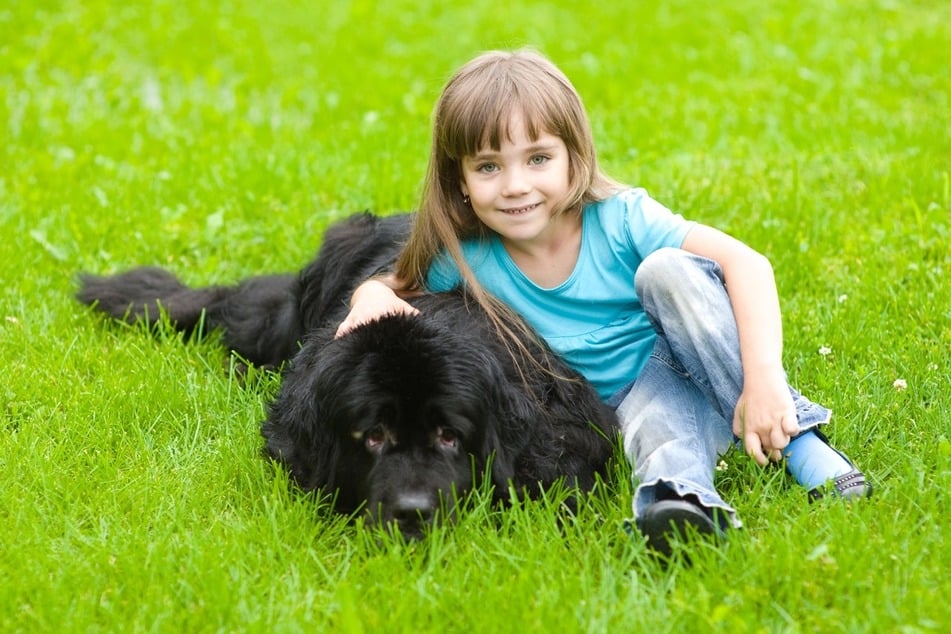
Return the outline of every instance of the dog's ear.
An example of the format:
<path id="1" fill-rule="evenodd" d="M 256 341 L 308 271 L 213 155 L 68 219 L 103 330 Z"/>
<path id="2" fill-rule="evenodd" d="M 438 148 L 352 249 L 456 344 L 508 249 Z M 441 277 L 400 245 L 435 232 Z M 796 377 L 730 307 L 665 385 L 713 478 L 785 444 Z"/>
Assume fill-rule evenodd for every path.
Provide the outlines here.
<path id="1" fill-rule="evenodd" d="M 497 499 L 507 497 L 509 488 L 513 483 L 518 486 L 524 467 L 524 456 L 527 443 L 534 442 L 532 437 L 536 423 L 534 418 L 537 411 L 521 384 L 512 382 L 493 358 L 485 358 L 480 371 L 486 380 L 481 390 L 488 408 L 482 454 L 490 464 L 490 475 Z"/>
<path id="2" fill-rule="evenodd" d="M 577 382 L 578 392 L 572 391 L 576 384 L 568 380 L 558 380 L 535 373 L 529 368 L 524 375 L 503 377 L 490 383 L 495 387 L 485 400 L 495 404 L 492 415 L 494 440 L 487 437 L 487 442 L 494 442 L 499 458 L 492 468 L 493 482 L 499 495 L 507 495 L 510 479 L 518 495 L 532 496 L 562 477 L 588 473 L 593 467 L 591 456 L 603 456 L 602 462 L 606 460 L 612 448 L 607 435 L 603 439 L 590 429 L 586 420 L 600 421 L 601 411 L 588 420 L 590 400 L 601 404 L 594 393 L 586 394 L 582 389 L 592 390 L 584 382 Z"/>
<path id="3" fill-rule="evenodd" d="M 323 405 L 317 391 L 320 370 L 314 348 L 305 346 L 296 356 L 285 373 L 279 393 L 269 408 L 267 420 L 262 425 L 262 434 L 266 439 L 265 452 L 272 458 L 287 467 L 292 477 L 303 490 L 321 489 L 332 482 L 338 451 L 336 436 L 323 415 Z"/>
<path id="4" fill-rule="evenodd" d="M 485 472 L 494 488 L 494 497 L 499 498 L 506 496 L 510 482 L 515 478 L 515 470 L 512 455 L 506 448 L 501 436 L 502 431 L 498 426 L 507 424 L 497 416 L 492 416 L 485 430 L 482 449 L 479 458 L 483 462 L 476 467 Z"/>

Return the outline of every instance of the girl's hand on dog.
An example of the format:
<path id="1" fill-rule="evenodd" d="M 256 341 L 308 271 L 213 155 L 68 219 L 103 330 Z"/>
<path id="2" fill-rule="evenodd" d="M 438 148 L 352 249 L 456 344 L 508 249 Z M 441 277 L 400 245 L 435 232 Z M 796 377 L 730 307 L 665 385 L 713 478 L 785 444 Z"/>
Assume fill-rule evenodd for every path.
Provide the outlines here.
<path id="1" fill-rule="evenodd" d="M 336 331 L 335 338 L 340 338 L 362 324 L 377 320 L 386 315 L 396 315 L 400 314 L 415 315 L 419 313 L 417 309 L 398 296 L 391 285 L 396 283 L 395 277 L 389 276 L 381 278 L 373 278 L 362 283 L 353 293 L 350 304 L 351 309 Z"/>

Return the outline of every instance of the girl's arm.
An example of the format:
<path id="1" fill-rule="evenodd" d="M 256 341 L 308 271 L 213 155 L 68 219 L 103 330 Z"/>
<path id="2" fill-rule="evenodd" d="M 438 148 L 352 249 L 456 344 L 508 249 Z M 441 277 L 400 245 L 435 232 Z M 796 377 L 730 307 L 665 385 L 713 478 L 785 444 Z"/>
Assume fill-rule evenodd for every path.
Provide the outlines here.
<path id="1" fill-rule="evenodd" d="M 358 326 L 391 314 L 406 314 L 413 315 L 418 314 L 418 310 L 402 298 L 421 294 L 417 292 L 405 292 L 400 290 L 403 286 L 393 273 L 371 278 L 365 281 L 357 287 L 351 297 L 349 313 L 338 327 L 335 337 L 339 338 Z"/>
<path id="2" fill-rule="evenodd" d="M 738 328 L 740 352 L 744 378 L 743 387 L 734 412 L 733 433 L 744 441 L 746 452 L 762 465 L 781 458 L 781 451 L 799 431 L 795 407 L 789 391 L 782 363 L 782 324 L 779 301 L 772 266 L 765 257 L 740 241 L 706 225 L 695 225 L 688 233 L 682 245 L 683 249 L 718 262 L 722 270 Z"/>

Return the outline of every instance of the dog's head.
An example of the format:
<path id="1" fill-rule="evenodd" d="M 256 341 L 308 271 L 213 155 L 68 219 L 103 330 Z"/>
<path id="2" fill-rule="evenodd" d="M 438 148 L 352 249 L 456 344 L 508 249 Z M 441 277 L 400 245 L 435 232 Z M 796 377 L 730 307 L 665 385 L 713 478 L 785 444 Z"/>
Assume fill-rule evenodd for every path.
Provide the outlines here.
<path id="1" fill-rule="evenodd" d="M 362 508 L 370 520 L 396 527 L 408 538 L 418 537 L 426 526 L 438 517 L 451 517 L 456 500 L 480 484 L 488 469 L 493 484 L 501 490 L 514 473 L 499 437 L 505 425 L 518 424 L 512 410 L 509 384 L 497 359 L 467 333 L 453 332 L 423 317 L 392 316 L 360 327 L 339 340 L 314 340 L 305 344 L 289 369 L 263 429 L 269 454 L 288 466 L 294 479 L 306 490 L 319 489 L 335 496 L 335 510 L 349 514 Z"/>

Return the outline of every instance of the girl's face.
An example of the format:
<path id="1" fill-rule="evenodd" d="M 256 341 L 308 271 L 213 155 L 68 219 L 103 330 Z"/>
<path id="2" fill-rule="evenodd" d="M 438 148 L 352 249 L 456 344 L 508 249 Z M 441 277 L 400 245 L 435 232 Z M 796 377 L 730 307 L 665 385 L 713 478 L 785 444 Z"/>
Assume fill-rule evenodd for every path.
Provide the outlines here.
<path id="1" fill-rule="evenodd" d="M 498 151 L 486 148 L 462 160 L 462 193 L 470 197 L 471 207 L 482 223 L 500 235 L 504 240 L 524 246 L 543 244 L 549 233 L 550 219 L 569 194 L 569 158 L 567 148 L 561 138 L 544 132 L 532 142 L 521 117 L 516 115 L 510 123 L 509 129 L 511 140 L 503 139 Z"/>

